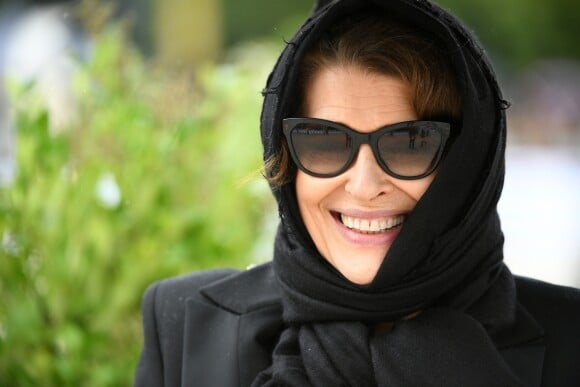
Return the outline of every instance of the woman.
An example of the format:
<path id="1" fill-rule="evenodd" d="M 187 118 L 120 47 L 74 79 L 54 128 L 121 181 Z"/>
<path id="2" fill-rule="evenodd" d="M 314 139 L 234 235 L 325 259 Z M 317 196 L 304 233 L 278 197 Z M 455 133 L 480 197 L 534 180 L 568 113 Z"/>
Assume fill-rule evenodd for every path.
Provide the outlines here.
<path id="1" fill-rule="evenodd" d="M 456 19 L 425 0 L 339 0 L 320 5 L 284 50 L 267 83 L 261 121 L 267 175 L 279 205 L 281 221 L 276 238 L 273 262 L 246 271 L 216 270 L 161 281 L 149 288 L 143 300 L 144 348 L 137 368 L 136 386 L 575 386 L 580 379 L 577 363 L 580 353 L 580 291 L 513 276 L 503 263 L 503 239 L 496 208 L 503 181 L 505 133 L 504 101 L 482 49 Z"/>

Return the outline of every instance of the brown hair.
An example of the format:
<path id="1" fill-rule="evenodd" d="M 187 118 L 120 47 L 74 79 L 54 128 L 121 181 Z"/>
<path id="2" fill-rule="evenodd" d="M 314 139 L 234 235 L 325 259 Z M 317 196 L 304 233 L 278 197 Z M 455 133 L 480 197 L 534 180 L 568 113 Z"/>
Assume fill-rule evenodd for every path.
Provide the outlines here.
<path id="1" fill-rule="evenodd" d="M 299 66 L 297 90 L 298 103 L 290 109 L 290 113 L 300 116 L 302 112 L 308 85 L 319 72 L 330 67 L 356 67 L 372 73 L 399 77 L 410 85 L 413 92 L 413 105 L 419 119 L 426 120 L 457 121 L 459 117 L 461 108 L 461 98 L 451 67 L 443 53 L 441 46 L 423 32 L 405 25 L 377 12 L 366 12 L 347 17 L 325 33 L 305 54 Z M 282 140 L 281 151 L 265 162 L 265 174 L 272 185 L 280 186 L 293 180 L 297 169 L 289 156 L 286 142 Z"/>

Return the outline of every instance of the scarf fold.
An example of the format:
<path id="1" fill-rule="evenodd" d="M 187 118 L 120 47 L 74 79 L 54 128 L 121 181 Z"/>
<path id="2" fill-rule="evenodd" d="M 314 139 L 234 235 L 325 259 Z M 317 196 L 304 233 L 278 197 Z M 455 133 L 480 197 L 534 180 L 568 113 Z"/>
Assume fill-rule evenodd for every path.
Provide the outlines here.
<path id="1" fill-rule="evenodd" d="M 498 216 L 494 213 L 471 230 L 455 230 L 435 241 L 424 265 L 411 272 L 407 280 L 403 280 L 393 286 L 380 288 L 353 284 L 346 279 L 312 247 L 303 245 L 287 232 L 283 226 L 279 227 L 275 242 L 274 255 L 274 267 L 282 293 L 284 308 L 284 320 L 291 324 L 313 321 L 359 320 L 376 322 L 396 320 L 430 305 L 452 307 L 463 311 L 475 303 L 502 275 L 505 282 L 513 285 L 513 278 L 503 263 L 503 235 L 500 230 Z M 515 297 L 513 293 L 505 296 Z M 401 236 L 405 232 L 405 224 Z"/>
<path id="2" fill-rule="evenodd" d="M 511 371 L 495 348 L 487 333 L 479 323 L 467 314 L 444 308 L 429 308 L 414 318 L 396 323 L 391 331 L 383 334 L 375 334 L 373 328 L 359 322 L 331 322 L 315 324 L 303 324 L 298 327 L 291 327 L 285 330 L 275 350 L 273 365 L 258 376 L 251 387 L 296 386 L 306 387 L 313 386 L 377 387 L 382 386 L 429 387 L 487 387 L 491 386 L 516 387 L 524 386 Z"/>

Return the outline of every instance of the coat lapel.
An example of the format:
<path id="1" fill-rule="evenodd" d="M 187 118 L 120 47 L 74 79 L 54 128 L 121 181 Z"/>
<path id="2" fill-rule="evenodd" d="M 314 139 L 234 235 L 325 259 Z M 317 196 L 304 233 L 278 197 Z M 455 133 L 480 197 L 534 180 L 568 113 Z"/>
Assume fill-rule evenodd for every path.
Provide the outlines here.
<path id="1" fill-rule="evenodd" d="M 182 380 L 184 386 L 201 385 L 211 387 L 250 385 L 257 373 L 268 367 L 271 360 L 271 352 L 282 329 L 281 312 L 279 293 L 270 265 L 266 264 L 251 270 L 229 276 L 202 288 L 201 293 L 204 297 L 193 297 L 188 300 L 186 307 Z"/>
<path id="2" fill-rule="evenodd" d="M 544 332 L 542 328 L 520 303 L 518 305 L 516 319 L 516 324 L 503 332 L 495 339 L 496 344 L 502 356 L 511 369 L 521 380 L 525 386 L 534 387 L 541 387 L 542 372 L 544 360 L 545 345 L 543 341 Z"/>

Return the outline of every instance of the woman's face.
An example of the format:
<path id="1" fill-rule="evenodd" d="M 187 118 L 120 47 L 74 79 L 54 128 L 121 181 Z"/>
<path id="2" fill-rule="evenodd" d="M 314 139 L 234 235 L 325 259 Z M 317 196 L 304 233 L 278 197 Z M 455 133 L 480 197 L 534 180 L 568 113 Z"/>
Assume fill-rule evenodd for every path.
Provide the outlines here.
<path id="1" fill-rule="evenodd" d="M 373 280 L 387 252 L 399 233 L 407 215 L 411 212 L 434 178 L 434 174 L 418 180 L 400 180 L 387 175 L 378 164 L 369 145 L 361 145 L 356 159 L 348 170 L 339 176 L 328 178 L 313 177 L 299 170 L 296 179 L 296 191 L 301 216 L 320 254 L 350 281 L 359 284 L 368 284 Z M 319 71 L 307 87 L 305 116 L 330 120 L 344 124 L 360 132 L 370 132 L 390 124 L 418 119 L 412 104 L 410 87 L 399 78 L 366 72 L 356 67 L 330 67 Z M 369 227 L 380 228 L 379 232 L 361 231 Z"/>

